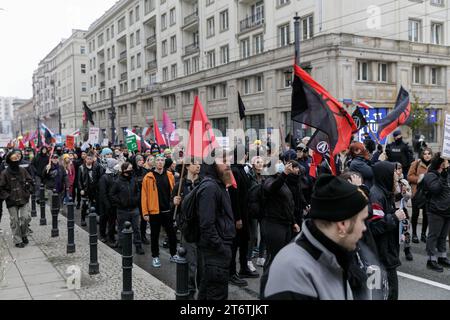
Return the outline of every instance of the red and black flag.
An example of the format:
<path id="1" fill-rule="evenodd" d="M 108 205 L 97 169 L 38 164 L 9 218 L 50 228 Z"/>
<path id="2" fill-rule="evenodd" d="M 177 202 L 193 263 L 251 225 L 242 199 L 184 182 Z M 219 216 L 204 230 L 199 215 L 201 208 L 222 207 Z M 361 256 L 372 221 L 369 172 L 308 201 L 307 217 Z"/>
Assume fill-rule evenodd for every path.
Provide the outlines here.
<path id="1" fill-rule="evenodd" d="M 292 120 L 315 128 L 324 132 L 329 138 L 331 154 L 334 156 L 343 150 L 347 149 L 353 133 L 357 128 L 352 118 L 334 97 L 332 96 L 306 72 L 296 64 L 294 67 L 295 73 L 293 85 L 292 108 Z"/>
<path id="2" fill-rule="evenodd" d="M 312 170 L 316 171 L 317 168 L 321 165 L 323 161 L 325 161 L 329 170 L 330 170 L 333 175 L 337 174 L 336 166 L 334 161 L 334 157 L 332 155 L 332 149 L 330 147 L 329 136 L 324 132 L 320 130 L 316 130 L 316 131 L 313 135 L 308 143 L 307 147 L 314 151 L 313 158 L 314 163 L 311 167 L 310 175 L 316 178 L 316 172 L 311 172 Z M 314 169 L 312 168 L 314 165 Z"/>
<path id="3" fill-rule="evenodd" d="M 368 125 L 368 124 L 364 116 L 358 107 L 357 107 L 352 115 L 352 117 L 356 125 L 357 129 L 357 130 L 352 133 L 356 133 L 360 130 Z"/>
<path id="4" fill-rule="evenodd" d="M 241 122 L 246 116 L 246 109 L 241 97 L 240 92 L 238 92 L 238 102 L 240 118 Z"/>
<path id="5" fill-rule="evenodd" d="M 379 124 L 378 135 L 380 140 L 385 139 L 388 135 L 394 131 L 400 126 L 407 124 L 412 120 L 410 99 L 409 94 L 403 87 L 401 87 L 394 109 L 385 118 L 381 120 Z"/>
<path id="6" fill-rule="evenodd" d="M 85 122 L 89 121 L 94 127 L 95 124 L 93 118 L 93 112 L 88 106 L 86 102 L 83 102 L 84 110 L 83 121 Z"/>

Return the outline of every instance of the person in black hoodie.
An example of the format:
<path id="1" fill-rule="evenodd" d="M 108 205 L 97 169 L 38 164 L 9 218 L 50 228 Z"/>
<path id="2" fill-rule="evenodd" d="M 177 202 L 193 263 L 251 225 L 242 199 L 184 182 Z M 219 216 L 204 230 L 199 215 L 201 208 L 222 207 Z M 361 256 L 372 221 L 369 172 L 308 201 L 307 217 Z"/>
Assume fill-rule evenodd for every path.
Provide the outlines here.
<path id="1" fill-rule="evenodd" d="M 106 160 L 106 169 L 105 174 L 102 175 L 99 181 L 99 197 L 100 233 L 100 241 L 105 242 L 109 241 L 111 247 L 115 248 L 119 245 L 115 240 L 115 228 L 117 216 L 116 207 L 112 206 L 112 201 L 109 194 L 112 187 L 117 177 L 117 172 L 115 168 L 118 164 L 118 160 L 110 158 Z"/>
<path id="2" fill-rule="evenodd" d="M 134 160 L 135 160 L 134 167 L 134 175 L 137 181 L 139 187 L 139 191 L 143 190 L 142 189 L 142 184 L 144 177 L 150 172 L 144 166 L 145 164 L 144 159 L 141 155 L 137 155 Z M 146 245 L 150 245 L 150 241 L 146 238 L 147 221 L 144 220 L 142 216 L 142 206 L 140 202 L 139 206 L 139 210 L 141 215 L 140 226 L 141 235 L 142 243 Z"/>
<path id="3" fill-rule="evenodd" d="M 74 160 L 75 176 L 73 191 L 72 197 L 75 202 L 76 200 L 76 208 L 80 210 L 81 202 L 81 190 L 80 190 L 78 181 L 79 175 L 79 170 L 81 166 L 82 166 L 87 155 L 87 153 L 83 151 L 82 152 L 80 148 L 77 148 L 76 151 Z"/>
<path id="4" fill-rule="evenodd" d="M 98 182 L 102 174 L 102 168 L 94 162 L 94 154 L 89 153 L 86 157 L 83 165 L 79 167 L 78 178 L 78 185 L 82 199 L 83 203 L 81 213 L 81 226 L 85 226 L 87 225 L 85 221 L 86 217 L 88 214 L 88 208 L 95 206 L 98 212 L 97 206 L 98 192 Z"/>
<path id="5" fill-rule="evenodd" d="M 38 191 L 41 183 L 43 173 L 45 168 L 48 164 L 50 159 L 49 158 L 48 148 L 46 146 L 42 146 L 44 147 L 41 147 L 40 151 L 34 159 L 33 158 L 32 164 L 33 170 L 36 174 L 35 179 L 35 187 L 37 188 L 36 192 L 38 195 Z"/>
<path id="6" fill-rule="evenodd" d="M 197 245 L 200 264 L 199 265 L 200 280 L 198 300 L 226 300 L 228 297 L 228 289 L 229 271 L 232 255 L 231 247 L 236 234 L 236 228 L 231 203 L 230 197 L 226 189 L 232 185 L 231 170 L 229 164 L 229 160 L 222 150 L 216 150 L 213 154 L 215 162 L 211 165 L 203 165 L 204 169 L 205 177 L 198 189 L 197 197 L 200 238 Z"/>
<path id="7" fill-rule="evenodd" d="M 403 169 L 403 175 L 406 177 L 412 162 L 414 161 L 414 157 L 413 152 L 410 146 L 406 143 L 403 140 L 402 134 L 400 130 L 396 130 L 393 134 L 395 141 L 390 144 L 388 144 L 386 148 L 387 160 L 395 163 L 397 162 L 401 164 Z"/>
<path id="8" fill-rule="evenodd" d="M 47 165 L 44 169 L 42 173 L 42 180 L 45 185 L 46 193 L 46 197 L 50 202 L 54 191 L 57 192 L 61 200 L 64 196 L 65 192 L 69 192 L 69 182 L 67 173 L 63 166 L 59 165 L 59 157 L 57 153 L 53 154 L 51 159 L 51 163 Z"/>
<path id="9" fill-rule="evenodd" d="M 34 188 L 31 176 L 25 169 L 20 167 L 21 156 L 20 152 L 12 152 L 5 157 L 9 167 L 0 174 L 0 199 L 5 200 L 10 216 L 10 223 L 13 236 L 13 240 L 16 247 L 23 249 L 28 242 L 29 227 L 28 226 L 31 221 L 30 211 L 28 205 L 31 193 L 32 193 Z"/>
<path id="10" fill-rule="evenodd" d="M 133 241 L 135 245 L 137 254 L 144 255 L 145 253 L 142 247 L 142 245 L 139 222 L 140 223 L 139 203 L 140 201 L 140 193 L 138 184 L 136 180 L 133 176 L 133 168 L 131 163 L 126 162 L 121 165 L 121 174 L 117 180 L 114 183 L 110 191 L 110 198 L 113 204 L 117 209 L 117 215 L 119 238 L 121 244 L 123 237 L 122 232 L 125 222 L 131 222 L 133 231 Z"/>
<path id="11" fill-rule="evenodd" d="M 426 244 L 426 249 L 428 256 L 427 268 L 439 272 L 443 272 L 443 267 L 450 268 L 450 261 L 447 257 L 447 252 L 446 239 L 449 233 L 450 227 L 450 188 L 448 178 L 449 161 L 442 158 L 440 153 L 436 153 L 431 162 L 428 173 L 424 176 L 424 186 L 427 196 L 427 211 L 428 215 L 429 231 Z"/>
<path id="12" fill-rule="evenodd" d="M 370 191 L 371 212 L 369 216 L 369 224 L 370 230 L 377 245 L 380 260 L 386 268 L 389 285 L 389 300 L 398 300 L 398 284 L 397 269 L 401 264 L 399 256 L 399 222 L 406 219 L 406 214 L 402 209 L 396 210 L 395 206 L 394 189 L 395 188 L 394 181 L 397 181 L 396 164 L 390 162 L 382 161 L 374 165 L 373 170 L 374 176 L 373 185 Z"/>

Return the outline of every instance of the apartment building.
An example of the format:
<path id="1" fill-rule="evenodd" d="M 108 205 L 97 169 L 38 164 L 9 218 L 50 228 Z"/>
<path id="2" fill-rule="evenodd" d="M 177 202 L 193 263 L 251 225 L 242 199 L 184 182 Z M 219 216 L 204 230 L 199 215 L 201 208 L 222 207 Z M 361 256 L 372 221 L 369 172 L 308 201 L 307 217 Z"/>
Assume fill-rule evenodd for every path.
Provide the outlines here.
<path id="1" fill-rule="evenodd" d="M 86 31 L 80 30 L 73 30 L 71 36 L 67 39 L 61 41 L 39 64 L 37 69 L 33 75 L 33 97 L 36 107 L 35 109 L 41 120 L 44 123 L 55 133 L 59 133 L 60 129 L 62 134 L 66 135 L 71 133 L 82 126 L 83 101 L 88 101 L 88 65 L 87 50 L 85 40 Z"/>
<path id="2" fill-rule="evenodd" d="M 15 137 L 19 137 L 21 135 L 28 133 L 35 132 L 37 128 L 37 119 L 35 115 L 35 111 L 33 101 L 33 99 L 23 100 L 25 99 L 15 99 L 13 105 L 14 103 L 14 112 L 13 129 L 13 133 Z"/>
<path id="3" fill-rule="evenodd" d="M 448 106 L 449 46 L 448 2 L 444 0 L 415 1 L 409 0 L 389 1 L 300 0 L 121 0 L 89 27 L 86 37 L 89 61 L 88 82 L 89 100 L 98 124 L 107 137 L 110 133 L 110 93 L 113 92 L 117 116 L 115 124 L 122 141 L 124 133 L 119 129 L 150 127 L 154 118 L 161 122 L 163 110 L 167 112 L 179 127 L 188 127 L 194 96 L 199 96 L 214 126 L 225 133 L 227 128 L 282 128 L 286 134 L 292 130 L 290 118 L 292 71 L 294 52 L 294 15 L 300 17 L 301 64 L 338 99 L 366 100 L 377 108 L 370 117 L 373 121 L 393 107 L 398 90 L 402 84 L 424 103 L 429 103 L 429 126 L 423 129 L 428 141 L 438 143 L 442 140 L 441 123 Z M 247 109 L 247 117 L 244 123 L 240 123 L 237 105 L 238 90 L 242 96 Z"/>
<path id="4" fill-rule="evenodd" d="M 0 135 L 6 137 L 12 137 L 13 132 L 12 127 L 13 123 L 12 122 L 14 118 L 14 102 L 15 98 L 9 97 L 0 97 Z"/>

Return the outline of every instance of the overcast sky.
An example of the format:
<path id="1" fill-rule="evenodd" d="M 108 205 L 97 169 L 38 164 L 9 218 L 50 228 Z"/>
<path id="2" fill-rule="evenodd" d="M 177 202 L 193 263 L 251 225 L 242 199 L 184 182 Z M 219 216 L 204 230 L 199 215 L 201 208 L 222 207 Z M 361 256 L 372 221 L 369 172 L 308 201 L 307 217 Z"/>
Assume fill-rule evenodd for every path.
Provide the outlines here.
<path id="1" fill-rule="evenodd" d="M 71 29 L 82 29 L 87 30 L 90 25 L 114 4 L 118 0 L 0 0 L 0 96 L 7 97 L 32 98 L 32 72 L 37 69 L 38 63 L 63 39 L 67 39 L 71 34 Z"/>

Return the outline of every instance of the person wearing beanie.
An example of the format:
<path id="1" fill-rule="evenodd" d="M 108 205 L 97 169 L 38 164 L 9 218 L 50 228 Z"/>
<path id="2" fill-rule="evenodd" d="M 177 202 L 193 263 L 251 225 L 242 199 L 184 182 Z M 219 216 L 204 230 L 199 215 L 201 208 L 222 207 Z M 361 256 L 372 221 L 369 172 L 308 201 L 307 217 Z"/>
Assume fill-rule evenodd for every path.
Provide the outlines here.
<path id="1" fill-rule="evenodd" d="M 98 185 L 99 195 L 98 194 L 99 208 L 99 214 L 100 218 L 99 225 L 100 241 L 107 243 L 113 248 L 117 248 L 118 244 L 115 239 L 115 230 L 117 215 L 117 208 L 112 205 L 112 201 L 109 193 L 117 177 L 117 172 L 114 168 L 119 164 L 118 160 L 111 158 L 106 159 L 106 172 L 100 177 Z"/>
<path id="2" fill-rule="evenodd" d="M 135 158 L 135 163 L 134 176 L 136 179 L 139 189 L 140 193 L 142 189 L 142 183 L 144 179 L 144 177 L 151 171 L 145 167 L 145 164 L 143 156 L 139 155 L 138 154 Z M 142 213 L 142 205 L 140 202 L 139 207 L 140 217 L 140 227 L 142 243 L 146 245 L 149 245 L 150 243 L 146 235 L 147 225 L 147 221 L 144 220 Z"/>
<path id="3" fill-rule="evenodd" d="M 20 167 L 21 154 L 18 152 L 12 152 L 6 156 L 6 161 L 9 167 L 0 174 L 0 199 L 5 200 L 10 216 L 10 225 L 13 237 L 13 241 L 16 247 L 23 248 L 29 243 L 28 236 L 30 231 L 28 226 L 31 221 L 29 202 L 30 197 L 34 190 L 33 179 L 26 169 Z"/>
<path id="4" fill-rule="evenodd" d="M 331 175 L 324 174 L 317 180 L 311 200 L 311 210 L 308 218 L 303 225 L 302 232 L 295 240 L 280 251 L 275 258 L 271 266 L 266 287 L 262 298 L 266 299 L 281 300 L 353 300 L 354 296 L 349 283 L 349 273 L 354 253 L 358 246 L 358 242 L 362 237 L 366 229 L 365 220 L 368 216 L 368 199 L 364 192 L 357 187 L 342 179 Z"/>
<path id="5" fill-rule="evenodd" d="M 396 163 L 397 162 L 401 164 L 403 169 L 403 173 L 404 177 L 406 177 L 412 162 L 414 161 L 414 156 L 412 148 L 406 143 L 403 140 L 402 134 L 400 130 L 396 130 L 393 134 L 395 141 L 387 145 L 386 149 L 387 161 Z"/>
<path id="6" fill-rule="evenodd" d="M 369 227 L 376 243 L 380 259 L 386 269 L 388 275 L 389 289 L 388 300 L 398 300 L 398 279 L 396 270 L 401 264 L 399 256 L 400 245 L 399 232 L 399 223 L 406 219 L 406 213 L 401 209 L 395 209 L 395 183 L 398 178 L 396 170 L 396 164 L 391 162 L 382 161 L 373 166 L 374 179 L 372 188 L 370 190 L 371 213 L 369 219 Z"/>

